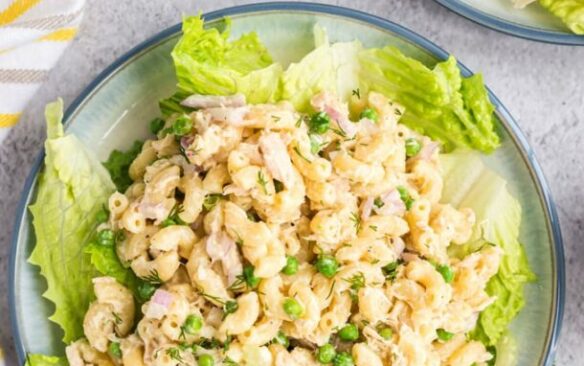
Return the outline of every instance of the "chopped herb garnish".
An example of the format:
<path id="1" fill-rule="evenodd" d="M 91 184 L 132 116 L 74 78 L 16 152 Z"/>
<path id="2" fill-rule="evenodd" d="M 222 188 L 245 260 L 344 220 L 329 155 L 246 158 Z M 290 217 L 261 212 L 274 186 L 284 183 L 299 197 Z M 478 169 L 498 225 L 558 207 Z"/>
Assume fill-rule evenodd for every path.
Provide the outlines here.
<path id="1" fill-rule="evenodd" d="M 335 286 L 336 284 L 336 280 L 333 280 L 331 287 L 328 294 L 326 298 L 326 300 L 328 300 L 332 294 Z"/>
<path id="2" fill-rule="evenodd" d="M 203 208 L 207 211 L 211 211 L 223 197 L 221 194 L 209 194 L 205 196 L 203 204 Z"/>
<path id="3" fill-rule="evenodd" d="M 385 276 L 387 280 L 393 280 L 395 279 L 397 275 L 397 271 L 399 264 L 400 263 L 396 261 L 390 263 L 383 267 L 382 266 L 382 271 Z"/>
<path id="4" fill-rule="evenodd" d="M 343 279 L 344 281 L 349 283 L 350 285 L 350 290 L 351 288 L 350 295 L 354 302 L 355 301 L 357 300 L 358 291 L 362 288 L 366 286 L 366 281 L 363 273 L 361 272 L 360 272 L 347 279 Z"/>
<path id="5" fill-rule="evenodd" d="M 112 312 L 113 318 L 114 316 L 114 321 L 116 325 L 120 325 L 122 322 L 122 320 L 120 316 L 116 312 Z"/>
<path id="6" fill-rule="evenodd" d="M 226 316 L 235 312 L 238 310 L 238 305 L 237 301 L 231 300 L 226 302 L 225 303 L 223 308 L 224 312 L 224 316 L 226 317 Z"/>
<path id="7" fill-rule="evenodd" d="M 358 100 L 359 99 L 361 98 L 360 93 L 360 89 L 358 88 L 353 90 L 352 91 L 352 95 L 357 96 Z"/>
<path id="8" fill-rule="evenodd" d="M 175 347 L 171 347 L 173 348 L 168 348 L 166 351 L 166 355 L 167 355 L 172 359 L 182 364 L 184 361 L 181 355 L 181 351 L 177 348 Z"/>
<path id="9" fill-rule="evenodd" d="M 155 284 L 154 285 L 163 283 L 162 282 L 162 280 L 160 278 L 157 270 L 152 270 L 147 276 L 141 277 L 141 279 L 151 284 Z"/>
<path id="10" fill-rule="evenodd" d="M 356 213 L 352 213 L 351 216 L 351 221 L 353 221 L 356 232 L 359 233 L 361 229 L 361 220 L 360 216 Z"/>
<path id="11" fill-rule="evenodd" d="M 374 199 L 374 205 L 378 208 L 379 208 L 383 207 L 385 203 L 383 201 L 380 197 L 378 197 Z"/>
<path id="12" fill-rule="evenodd" d="M 345 132 L 340 129 L 332 128 L 330 128 L 331 131 L 340 136 L 344 138 L 347 136 Z"/>
<path id="13" fill-rule="evenodd" d="M 264 192 L 264 194 L 268 194 L 267 188 L 267 184 L 268 182 L 265 177 L 262 171 L 258 171 L 257 182 L 262 188 Z"/>
<path id="14" fill-rule="evenodd" d="M 298 146 L 295 146 L 293 149 L 297 155 L 306 161 L 306 162 L 311 163 L 311 160 L 310 160 L 303 155 L 300 151 Z"/>

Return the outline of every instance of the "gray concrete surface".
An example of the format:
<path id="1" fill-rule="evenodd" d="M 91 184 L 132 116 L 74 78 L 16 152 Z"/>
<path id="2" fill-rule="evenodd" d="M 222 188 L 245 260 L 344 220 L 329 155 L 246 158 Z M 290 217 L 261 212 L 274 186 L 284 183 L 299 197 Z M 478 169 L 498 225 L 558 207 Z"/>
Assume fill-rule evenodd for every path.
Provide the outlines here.
<path id="1" fill-rule="evenodd" d="M 582 150 L 584 146 L 584 48 L 567 47 L 543 44 L 510 37 L 481 27 L 450 12 L 430 0 L 340 0 L 325 2 L 359 9 L 397 22 L 423 35 L 454 54 L 473 70 L 482 70 L 488 84 L 518 120 L 534 149 L 545 172 L 557 203 L 565 242 L 567 270 L 567 303 L 557 360 L 557 365 L 582 365 L 584 358 L 584 280 L 580 272 L 584 265 L 584 246 L 581 242 L 584 238 L 584 169 Z M 162 29 L 179 21 L 182 13 L 204 12 L 251 1 L 201 0 L 157 0 L 153 1 L 131 0 L 89 0 L 79 35 L 65 54 L 24 114 L 24 118 L 0 147 L 0 255 L 0 340 L 7 353 L 7 365 L 16 365 L 9 324 L 6 297 L 8 255 L 16 205 L 26 176 L 45 136 L 42 114 L 43 106 L 59 96 L 69 103 L 104 68 L 128 49 Z"/>

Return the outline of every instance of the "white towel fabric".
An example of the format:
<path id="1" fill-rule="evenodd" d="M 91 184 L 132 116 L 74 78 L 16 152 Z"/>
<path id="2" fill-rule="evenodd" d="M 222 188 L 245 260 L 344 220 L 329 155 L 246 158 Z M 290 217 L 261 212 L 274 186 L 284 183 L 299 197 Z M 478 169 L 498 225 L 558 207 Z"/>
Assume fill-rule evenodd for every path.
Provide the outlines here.
<path id="1" fill-rule="evenodd" d="M 85 0 L 0 0 L 0 143 L 5 137 L 10 127 L 17 123 L 28 102 L 48 75 L 49 71 L 55 64 L 76 33 L 81 20 Z"/>

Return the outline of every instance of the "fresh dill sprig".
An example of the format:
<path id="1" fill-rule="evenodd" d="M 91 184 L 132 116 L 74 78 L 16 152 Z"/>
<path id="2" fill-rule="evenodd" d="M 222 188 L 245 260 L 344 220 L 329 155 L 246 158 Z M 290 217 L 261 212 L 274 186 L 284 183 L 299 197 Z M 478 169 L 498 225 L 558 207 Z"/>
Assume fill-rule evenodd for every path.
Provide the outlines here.
<path id="1" fill-rule="evenodd" d="M 257 181 L 258 183 L 262 188 L 264 192 L 264 194 L 268 194 L 267 188 L 267 184 L 268 182 L 265 177 L 262 171 L 260 171 L 262 170 L 258 171 Z"/>

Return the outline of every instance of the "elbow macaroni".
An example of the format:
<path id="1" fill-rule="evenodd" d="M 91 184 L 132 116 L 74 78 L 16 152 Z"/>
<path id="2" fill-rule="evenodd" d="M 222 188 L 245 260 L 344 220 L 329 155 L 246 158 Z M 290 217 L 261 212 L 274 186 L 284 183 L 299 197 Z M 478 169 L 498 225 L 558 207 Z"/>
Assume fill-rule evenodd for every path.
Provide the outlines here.
<path id="1" fill-rule="evenodd" d="M 377 111 L 378 121 L 349 122 L 349 107 L 325 91 L 314 97 L 311 105 L 333 117 L 330 130 L 315 137 L 290 104 L 203 108 L 190 115 L 196 130 L 179 138 L 163 130 L 155 140 L 147 140 L 128 170 L 133 183 L 125 192 L 114 192 L 108 200 L 109 221 L 100 227 L 116 231 L 116 254 L 144 282 L 154 285 L 150 299 L 142 304 L 134 333 L 135 304 L 132 293 L 109 276 L 94 279 L 95 300 L 89 307 L 83 323 L 86 338 L 67 346 L 67 357 L 72 366 L 91 364 L 135 366 L 194 365 L 203 357 L 211 358 L 216 365 L 319 366 L 313 348 L 337 341 L 339 330 L 350 322 L 359 328 L 358 340 L 343 343 L 344 357 L 351 357 L 356 366 L 462 366 L 483 365 L 492 358 L 483 345 L 464 336 L 476 326 L 477 316 L 494 300 L 485 290 L 489 279 L 497 273 L 503 251 L 490 245 L 463 258 L 450 258 L 448 247 L 469 242 L 475 222 L 473 210 L 440 203 L 443 183 L 434 142 L 397 123 L 403 109 L 375 91 L 362 98 L 353 97 L 352 105 L 357 112 L 369 107 Z M 427 152 L 407 158 L 404 146 L 408 138 L 416 138 Z M 314 265 L 324 253 L 333 257 L 339 267 L 331 274 Z M 294 300 L 302 311 L 294 316 L 283 304 Z M 454 334 L 447 342 L 438 338 L 438 329 Z M 289 349 L 279 344 L 284 336 L 294 341 Z M 111 345 L 119 344 L 119 354 L 112 354 Z M 443 274 L 445 265 L 451 270 L 452 279 Z M 400 198 L 405 190 L 411 201 Z M 167 126 L 177 117 L 170 116 Z"/>

